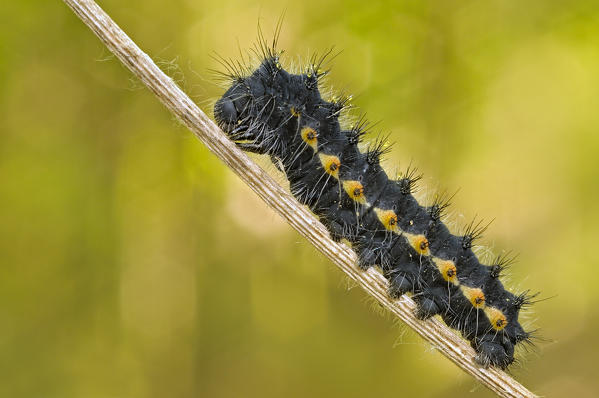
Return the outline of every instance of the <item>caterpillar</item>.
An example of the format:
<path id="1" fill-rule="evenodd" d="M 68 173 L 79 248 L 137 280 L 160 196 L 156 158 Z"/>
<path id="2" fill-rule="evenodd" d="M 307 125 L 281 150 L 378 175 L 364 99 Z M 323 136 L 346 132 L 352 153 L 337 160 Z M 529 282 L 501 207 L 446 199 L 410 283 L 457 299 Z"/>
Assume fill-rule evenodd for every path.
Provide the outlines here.
<path id="1" fill-rule="evenodd" d="M 349 96 L 327 102 L 320 93 L 321 79 L 331 71 L 321 69 L 330 51 L 319 57 L 313 56 L 303 73 L 295 74 L 285 71 L 280 62 L 281 51 L 277 50 L 277 34 L 270 44 L 259 33 L 259 43 L 254 52 L 260 59 L 259 66 L 253 70 L 240 63 L 222 60 L 229 88 L 214 105 L 214 115 L 218 125 L 243 150 L 258 154 L 268 155 L 289 181 L 291 193 L 320 219 L 334 240 L 349 242 L 357 254 L 359 267 L 364 270 L 377 265 L 389 283 L 388 293 L 393 299 L 410 293 L 417 305 L 417 318 L 424 319 L 437 315 L 448 325 L 462 333 L 477 353 L 475 359 L 481 366 L 494 366 L 505 369 L 514 362 L 514 350 L 517 345 L 532 344 L 535 331 L 525 331 L 518 320 L 521 309 L 533 303 L 533 297 L 528 290 L 516 295 L 505 289 L 500 279 L 502 272 L 513 262 L 513 257 L 501 255 L 491 264 L 482 264 L 472 250 L 475 241 L 480 238 L 487 226 L 480 221 L 471 221 L 463 235 L 453 235 L 442 220 L 452 197 L 438 194 L 432 204 L 424 206 L 418 203 L 413 194 L 421 177 L 411 166 L 399 179 L 390 178 L 380 164 L 381 158 L 387 151 L 384 140 L 377 140 L 364 151 L 360 150 L 369 124 L 363 116 L 349 128 L 342 128 L 339 119 L 341 112 L 348 107 Z"/>

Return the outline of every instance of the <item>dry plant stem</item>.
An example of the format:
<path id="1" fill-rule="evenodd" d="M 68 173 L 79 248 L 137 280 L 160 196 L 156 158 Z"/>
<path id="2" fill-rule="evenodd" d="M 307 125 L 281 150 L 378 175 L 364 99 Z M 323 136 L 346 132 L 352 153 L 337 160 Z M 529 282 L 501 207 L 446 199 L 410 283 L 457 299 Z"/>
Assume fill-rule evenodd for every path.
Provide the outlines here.
<path id="1" fill-rule="evenodd" d="M 400 318 L 450 360 L 501 397 L 534 397 L 536 396 L 504 372 L 494 368 L 483 369 L 472 360 L 475 354 L 472 348 L 450 328 L 435 318 L 421 322 L 414 315 L 415 303 L 405 295 L 397 300 L 390 299 L 386 292 L 388 283 L 378 270 L 372 268 L 364 273 L 356 267 L 356 254 L 348 247 L 331 240 L 326 229 L 312 214 L 230 141 L 226 136 L 171 79 L 160 70 L 148 55 L 141 50 L 93 0 L 63 0 L 73 11 L 102 41 L 118 59 L 152 91 L 164 105 L 184 123 L 200 140 L 294 228 L 355 281 L 384 307 Z"/>

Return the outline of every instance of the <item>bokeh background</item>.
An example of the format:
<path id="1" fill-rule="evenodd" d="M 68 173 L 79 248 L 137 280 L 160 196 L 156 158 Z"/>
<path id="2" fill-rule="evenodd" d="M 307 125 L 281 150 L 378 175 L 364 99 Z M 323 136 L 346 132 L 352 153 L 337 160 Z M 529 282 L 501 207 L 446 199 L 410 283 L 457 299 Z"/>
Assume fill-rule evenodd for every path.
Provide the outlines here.
<path id="1" fill-rule="evenodd" d="M 0 18 L 0 397 L 367 397 L 415 396 L 430 397 L 492 396 L 486 390 L 379 308 L 250 192 L 186 130 L 119 64 L 61 1 L 23 0 L 3 2 Z M 353 103 L 396 142 L 387 162 L 389 169 L 414 163 L 425 173 L 424 197 L 440 188 L 461 189 L 454 201 L 452 220 L 456 231 L 474 216 L 495 220 L 483 241 L 493 253 L 509 248 L 520 255 L 507 284 L 515 291 L 530 289 L 549 299 L 536 305 L 524 322 L 547 338 L 534 353 L 524 353 L 512 373 L 533 391 L 548 396 L 590 397 L 599 394 L 597 371 L 599 304 L 597 244 L 599 237 L 599 134 L 599 5 L 593 1 L 346 1 L 260 2 L 181 0 L 103 0 L 100 4 L 207 112 L 222 91 L 209 69 L 219 67 L 210 54 L 234 58 L 254 44 L 258 19 L 269 38 L 281 13 L 287 10 L 280 45 L 286 49 L 284 64 L 301 65 L 313 51 L 322 52 L 332 45 L 342 51 L 333 62 L 329 85 L 355 95 Z"/>

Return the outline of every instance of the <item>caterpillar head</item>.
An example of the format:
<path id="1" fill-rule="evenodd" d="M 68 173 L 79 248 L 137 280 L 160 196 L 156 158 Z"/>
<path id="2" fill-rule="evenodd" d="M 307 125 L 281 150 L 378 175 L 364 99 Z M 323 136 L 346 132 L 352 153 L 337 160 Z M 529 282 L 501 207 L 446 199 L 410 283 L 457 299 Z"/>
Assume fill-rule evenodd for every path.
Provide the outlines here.
<path id="1" fill-rule="evenodd" d="M 257 69 L 249 76 L 237 78 L 226 92 L 216 103 L 214 109 L 215 118 L 219 126 L 235 140 L 242 138 L 246 140 L 255 140 L 258 135 L 254 132 L 267 130 L 273 131 L 285 124 L 302 117 L 305 112 L 312 113 L 321 99 L 320 94 L 314 86 L 314 79 L 307 74 L 291 74 L 282 69 L 277 56 L 272 56 L 265 59 Z"/>

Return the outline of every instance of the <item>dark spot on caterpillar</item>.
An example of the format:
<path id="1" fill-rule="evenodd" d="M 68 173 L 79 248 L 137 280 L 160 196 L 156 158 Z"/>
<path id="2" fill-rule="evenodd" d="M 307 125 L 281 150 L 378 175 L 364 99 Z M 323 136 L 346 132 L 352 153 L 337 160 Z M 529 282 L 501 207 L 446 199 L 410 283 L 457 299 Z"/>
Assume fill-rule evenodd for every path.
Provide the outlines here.
<path id="1" fill-rule="evenodd" d="M 409 165 L 405 173 L 405 177 L 401 179 L 397 182 L 400 187 L 401 194 L 407 195 L 415 192 L 418 182 L 422 179 L 422 175 L 417 173 L 417 169 Z"/>
<path id="2" fill-rule="evenodd" d="M 464 250 L 470 249 L 475 241 L 481 238 L 483 234 L 490 225 L 492 221 L 484 225 L 483 224 L 483 220 L 479 220 L 473 219 L 467 226 L 464 234 L 462 238 L 462 246 Z"/>
<path id="3" fill-rule="evenodd" d="M 496 258 L 490 268 L 490 276 L 493 278 L 499 278 L 505 270 L 511 266 L 515 262 L 517 257 L 516 255 L 512 255 L 508 252 L 500 255 Z"/>
<path id="4" fill-rule="evenodd" d="M 422 176 L 411 165 L 398 180 L 390 178 L 380 165 L 380 158 L 390 150 L 386 137 L 380 137 L 363 152 L 357 148 L 369 126 L 364 116 L 346 130 L 339 123 L 339 114 L 349 107 L 349 96 L 343 96 L 332 102 L 321 97 L 318 85 L 323 74 L 321 68 L 330 52 L 319 58 L 314 56 L 306 73 L 292 74 L 281 67 L 275 45 L 269 46 L 260 35 L 259 52 L 262 58 L 259 68 L 240 74 L 241 68 L 230 71 L 231 85 L 215 105 L 214 115 L 219 125 L 240 148 L 259 154 L 267 154 L 279 165 L 289 181 L 291 193 L 317 215 L 335 240 L 346 239 L 356 252 L 360 269 L 378 265 L 389 282 L 389 295 L 394 298 L 411 292 L 418 306 L 416 314 L 421 320 L 438 314 L 448 326 L 458 329 L 477 352 L 476 361 L 485 366 L 492 365 L 504 368 L 514 362 L 514 348 L 519 342 L 531 343 L 532 332 L 524 331 L 518 320 L 520 309 L 533 303 L 534 296 L 526 292 L 515 295 L 506 290 L 499 279 L 503 270 L 512 263 L 513 257 L 499 256 L 492 265 L 483 265 L 471 249 L 489 225 L 477 219 L 470 222 L 461 236 L 453 235 L 441 219 L 453 196 L 444 193 L 436 196 L 430 206 L 422 206 L 413 195 Z"/>
<path id="5" fill-rule="evenodd" d="M 499 278 L 499 277 L 501 273 L 502 269 L 500 265 L 492 265 L 491 267 L 490 276 L 493 278 Z"/>
<path id="6" fill-rule="evenodd" d="M 533 299 L 538 296 L 538 293 L 530 294 L 530 290 L 527 290 L 517 295 L 513 302 L 514 306 L 519 309 L 523 307 L 533 305 L 536 301 Z"/>
<path id="7" fill-rule="evenodd" d="M 457 191 L 453 194 L 450 197 L 445 190 L 443 193 L 435 195 L 434 200 L 432 204 L 429 208 L 429 215 L 434 223 L 435 222 L 440 221 L 446 210 L 450 205 L 453 198 L 457 192 Z"/>

